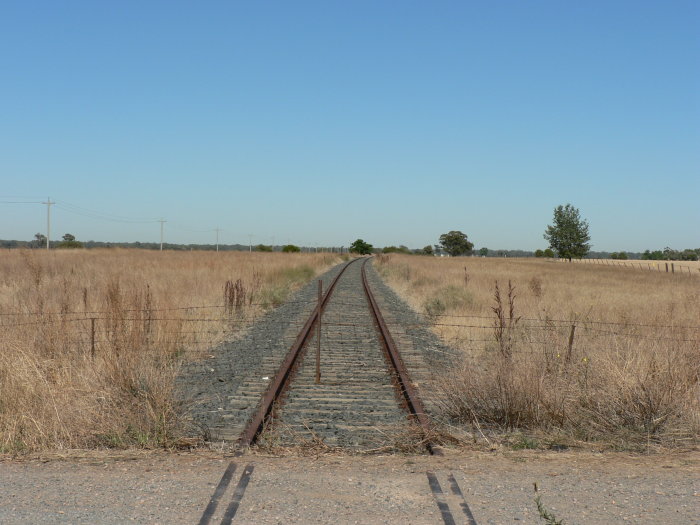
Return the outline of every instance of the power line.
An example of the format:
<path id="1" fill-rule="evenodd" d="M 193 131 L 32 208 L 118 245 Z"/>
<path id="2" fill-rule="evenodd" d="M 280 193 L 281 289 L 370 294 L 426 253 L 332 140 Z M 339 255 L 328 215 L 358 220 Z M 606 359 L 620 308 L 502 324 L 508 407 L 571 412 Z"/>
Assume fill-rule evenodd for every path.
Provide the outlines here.
<path id="1" fill-rule="evenodd" d="M 101 211 L 97 211 L 72 204 L 65 201 L 57 201 L 57 208 L 61 209 L 70 213 L 100 220 L 123 223 L 153 223 L 158 221 L 158 219 L 152 218 L 140 218 L 128 217 Z"/>
<path id="2" fill-rule="evenodd" d="M 160 244 L 164 244 L 164 238 L 163 223 L 169 221 L 152 217 L 131 217 L 84 207 L 62 200 L 53 201 L 49 198 L 47 201 L 33 200 L 31 196 L 5 195 L 0 197 L 0 204 L 43 204 L 47 206 L 47 243 L 50 247 L 50 219 L 51 206 L 55 206 L 56 209 L 76 215 L 96 220 L 128 224 L 148 224 L 160 222 L 162 232 Z M 171 226 L 177 230 L 192 233 L 203 233 L 216 232 L 216 245 L 220 250 L 220 234 L 227 231 L 230 235 L 245 235 L 218 226 L 214 228 L 204 229 L 191 229 L 176 222 L 170 222 Z M 250 232 L 248 236 L 249 251 L 252 251 L 252 239 L 259 236 Z M 273 246 L 277 237 L 273 234 L 271 238 Z"/>

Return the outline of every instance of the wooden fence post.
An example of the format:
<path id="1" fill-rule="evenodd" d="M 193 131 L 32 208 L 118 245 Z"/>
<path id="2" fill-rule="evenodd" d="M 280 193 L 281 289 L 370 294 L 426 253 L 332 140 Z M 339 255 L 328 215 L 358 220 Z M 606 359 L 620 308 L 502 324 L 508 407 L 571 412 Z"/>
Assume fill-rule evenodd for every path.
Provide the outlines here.
<path id="1" fill-rule="evenodd" d="M 572 323 L 569 337 L 567 354 L 566 358 L 567 362 L 569 362 L 571 358 L 575 332 L 576 325 Z"/>
<path id="2" fill-rule="evenodd" d="M 94 359 L 95 355 L 95 328 L 96 318 L 92 317 L 94 318 L 91 318 L 91 358 Z"/>

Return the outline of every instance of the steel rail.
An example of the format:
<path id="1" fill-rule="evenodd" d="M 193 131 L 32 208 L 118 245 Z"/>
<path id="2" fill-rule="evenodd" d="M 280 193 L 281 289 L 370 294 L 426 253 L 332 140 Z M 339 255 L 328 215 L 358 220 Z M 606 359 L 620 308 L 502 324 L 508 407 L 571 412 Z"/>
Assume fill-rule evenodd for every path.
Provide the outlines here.
<path id="1" fill-rule="evenodd" d="M 321 304 L 317 305 L 296 338 L 278 371 L 273 378 L 260 403 L 254 415 L 246 426 L 238 440 L 238 445 L 241 449 L 252 445 L 255 441 L 273 407 L 274 403 L 285 389 L 295 366 L 298 361 L 304 347 L 316 324 L 319 314 L 323 309 L 332 294 L 336 284 L 349 265 L 360 259 L 353 259 L 347 263 L 335 277 L 325 292 Z"/>
<path id="2" fill-rule="evenodd" d="M 377 324 L 381 338 L 392 366 L 396 373 L 397 380 L 403 397 L 411 414 L 418 422 L 426 437 L 430 435 L 431 424 L 417 390 L 411 381 L 408 371 L 401 357 L 397 346 L 382 315 L 377 302 L 370 289 L 365 267 L 369 259 L 365 259 L 361 268 L 363 287 L 367 298 L 370 304 L 370 309 Z M 442 451 L 428 440 L 426 447 L 432 455 L 442 455 Z"/>

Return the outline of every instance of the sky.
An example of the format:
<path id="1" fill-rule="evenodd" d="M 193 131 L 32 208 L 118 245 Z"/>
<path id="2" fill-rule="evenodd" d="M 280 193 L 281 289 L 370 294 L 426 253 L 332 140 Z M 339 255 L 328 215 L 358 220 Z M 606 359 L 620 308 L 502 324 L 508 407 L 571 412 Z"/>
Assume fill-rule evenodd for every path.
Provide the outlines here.
<path id="1" fill-rule="evenodd" d="M 693 1 L 399 1 L 237 2 L 119 1 L 4 1 L 0 6 L 0 238 L 30 240 L 38 232 L 46 233 L 46 199 L 51 197 L 51 239 L 70 232 L 80 240 L 158 242 L 162 217 L 166 243 L 214 243 L 217 227 L 221 243 L 291 243 L 312 246 L 346 246 L 359 237 L 376 246 L 403 245 L 415 248 L 437 243 L 441 233 L 460 229 L 478 247 L 533 250 L 547 248 L 543 235 L 557 205 L 572 203 L 589 223 L 592 249 L 601 251 L 700 248 L 700 2 Z"/>

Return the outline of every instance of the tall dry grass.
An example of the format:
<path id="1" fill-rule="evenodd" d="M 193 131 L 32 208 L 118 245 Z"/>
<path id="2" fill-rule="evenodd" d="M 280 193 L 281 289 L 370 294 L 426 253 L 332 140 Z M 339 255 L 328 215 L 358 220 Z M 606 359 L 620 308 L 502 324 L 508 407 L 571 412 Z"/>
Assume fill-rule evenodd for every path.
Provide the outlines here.
<path id="1" fill-rule="evenodd" d="M 443 398 L 445 415 L 475 431 L 503 436 L 517 431 L 541 435 L 543 442 L 578 440 L 600 442 L 616 447 L 633 448 L 655 444 L 667 446 L 696 446 L 700 429 L 700 278 L 616 267 L 557 263 L 533 259 L 441 258 L 394 255 L 379 258 L 377 268 L 395 290 L 425 316 L 435 333 L 462 352 L 463 360 L 445 385 Z"/>
<path id="2" fill-rule="evenodd" d="M 184 359 L 195 359 L 204 351 L 245 328 L 259 312 L 283 302 L 289 293 L 338 260 L 330 254 L 295 254 L 231 252 L 157 252 L 115 249 L 64 251 L 17 250 L 0 252 L 0 452 L 61 448 L 105 446 L 170 446 L 177 437 L 181 410 L 173 394 L 174 380 Z"/>

